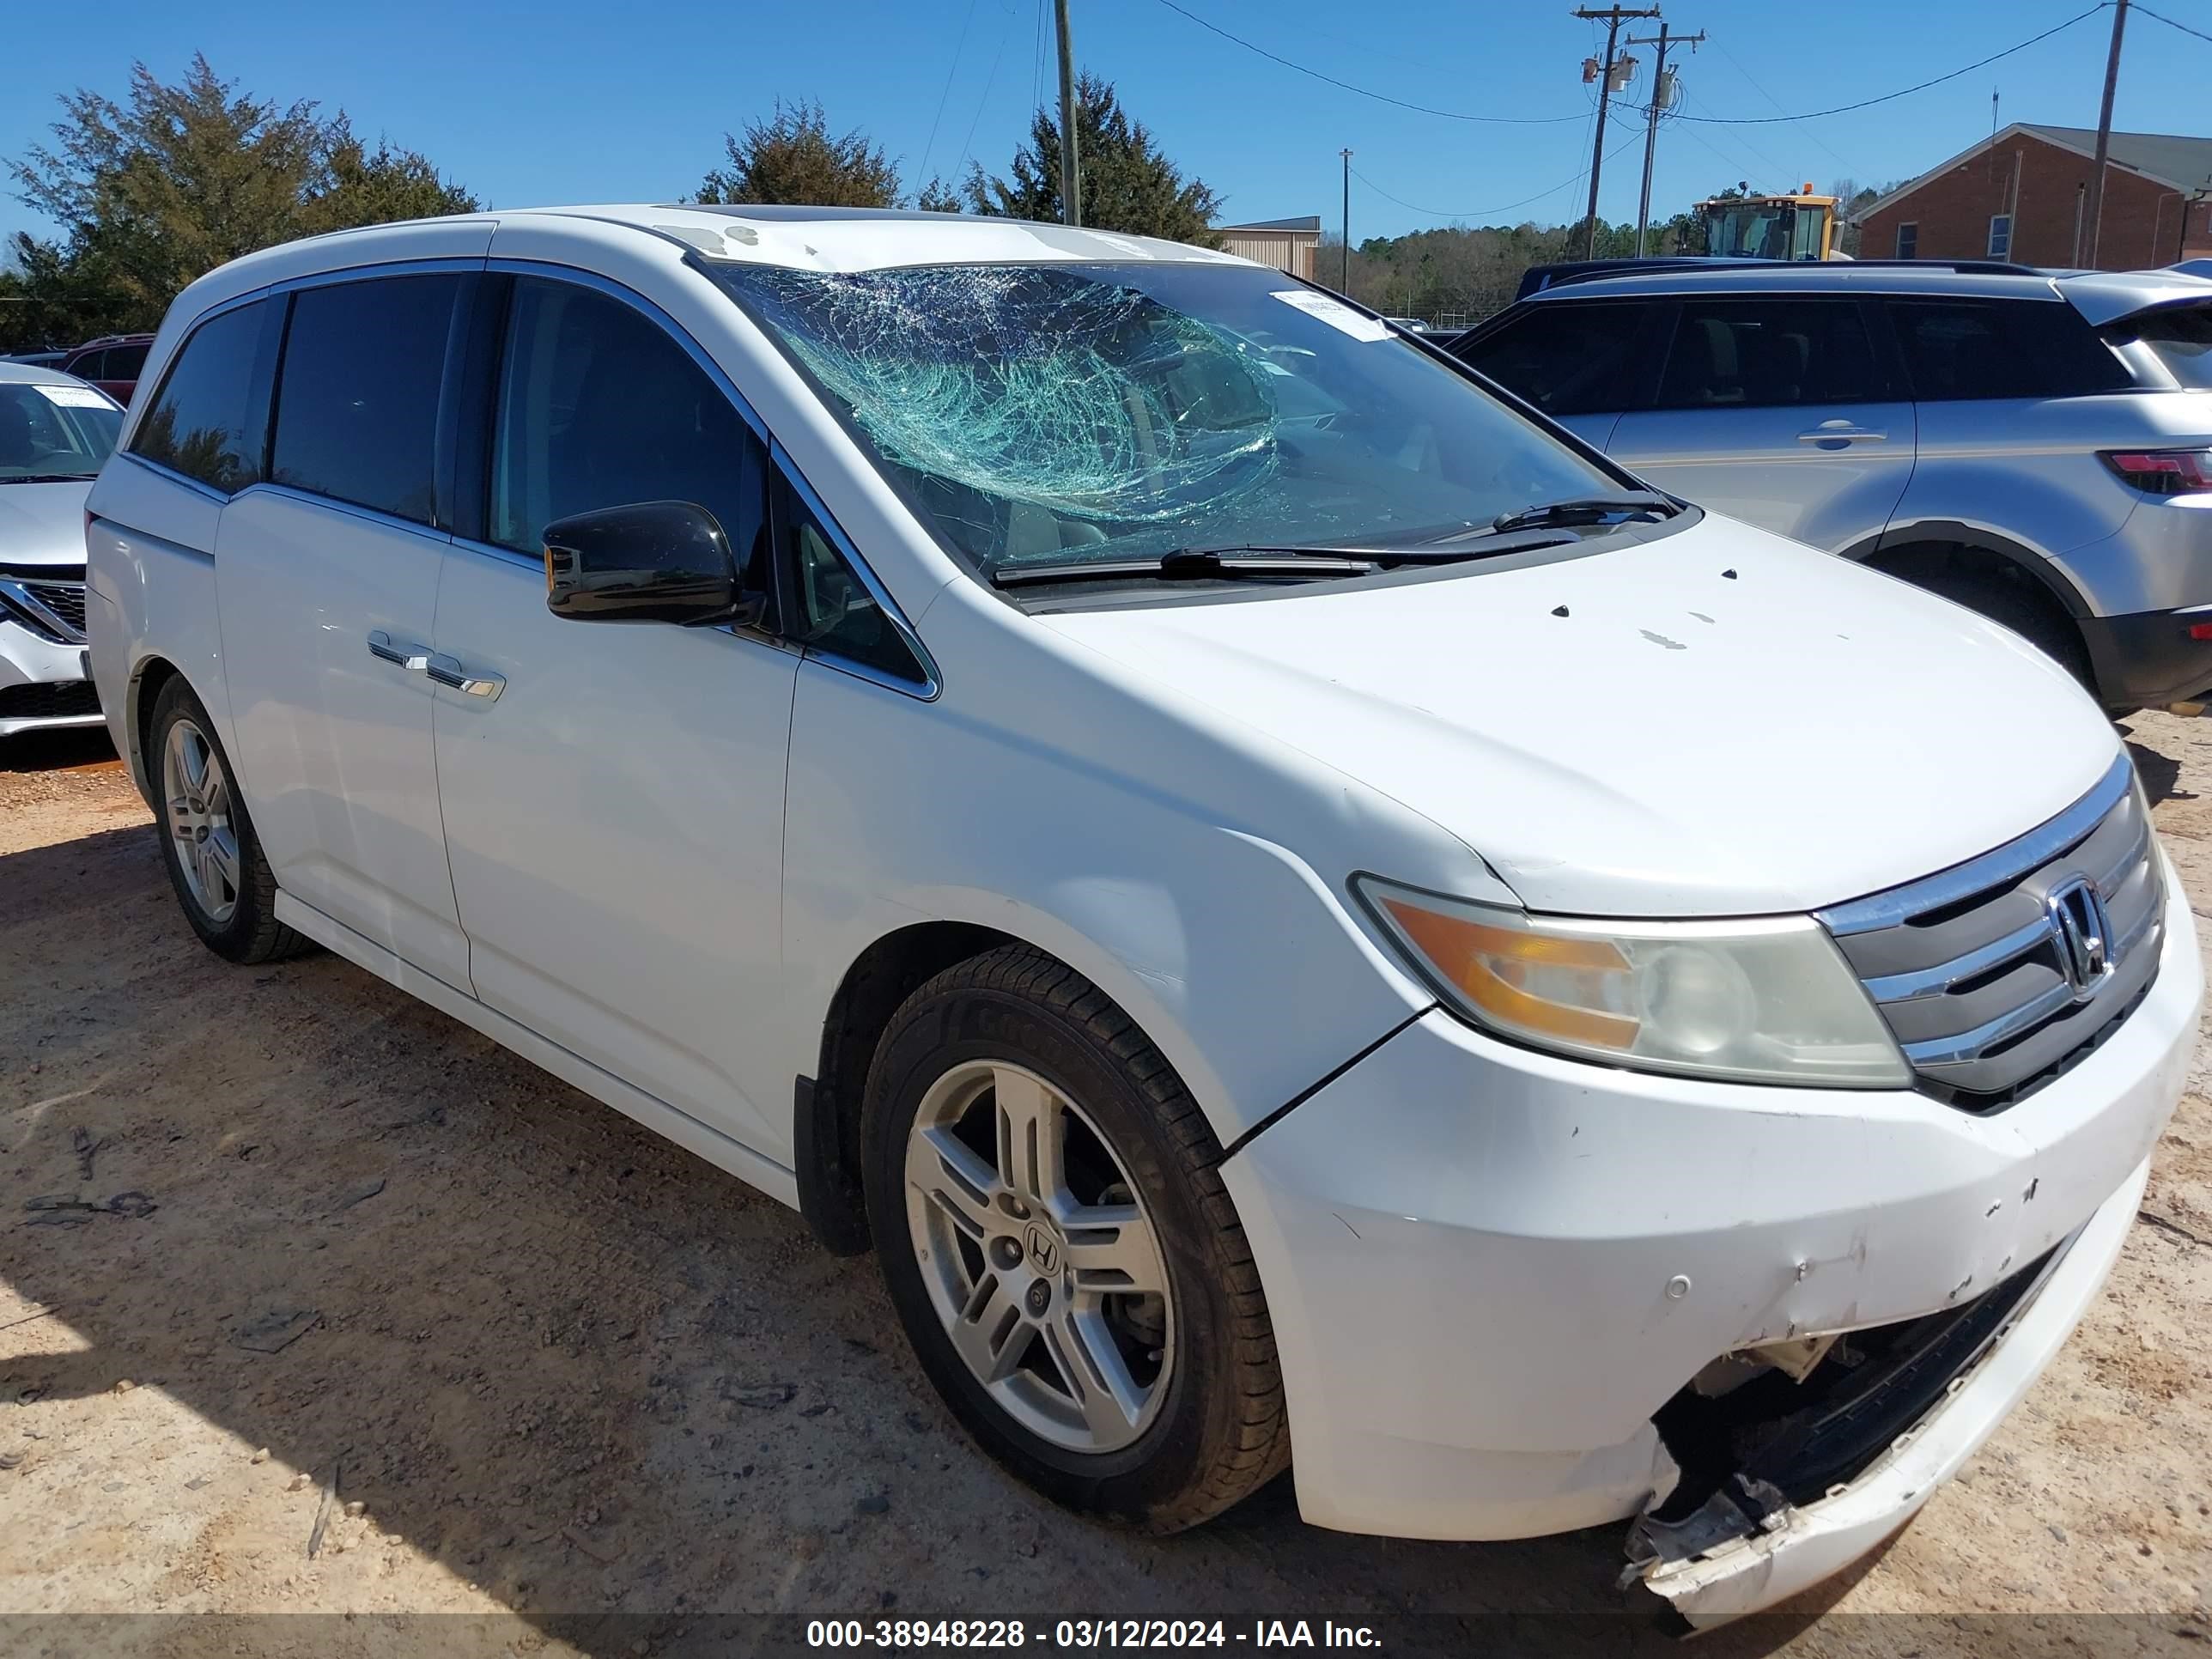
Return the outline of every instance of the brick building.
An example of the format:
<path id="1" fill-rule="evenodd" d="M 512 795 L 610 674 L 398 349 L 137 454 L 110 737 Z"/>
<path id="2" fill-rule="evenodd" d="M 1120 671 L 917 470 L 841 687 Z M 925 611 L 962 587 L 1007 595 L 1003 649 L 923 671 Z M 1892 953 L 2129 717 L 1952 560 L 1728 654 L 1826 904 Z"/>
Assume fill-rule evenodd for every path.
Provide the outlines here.
<path id="1" fill-rule="evenodd" d="M 2096 137 L 2092 130 L 2016 123 L 1882 197 L 1859 216 L 1862 258 L 1996 258 L 2050 267 L 2077 267 L 2087 263 L 2084 211 Z M 2115 270 L 2159 266 L 2212 253 L 2212 138 L 2113 131 L 2111 136 L 2097 265 Z"/>

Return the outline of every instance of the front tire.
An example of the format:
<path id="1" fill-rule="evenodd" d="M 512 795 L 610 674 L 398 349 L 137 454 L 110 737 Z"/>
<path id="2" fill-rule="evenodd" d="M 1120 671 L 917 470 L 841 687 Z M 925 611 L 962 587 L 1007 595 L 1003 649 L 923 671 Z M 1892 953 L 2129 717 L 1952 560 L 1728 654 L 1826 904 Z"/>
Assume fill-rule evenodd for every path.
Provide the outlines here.
<path id="1" fill-rule="evenodd" d="M 863 1144 L 868 1214 L 891 1297 L 923 1369 L 962 1424 L 1003 1466 L 1061 1504 L 1160 1534 L 1182 1530 L 1225 1510 L 1285 1468 L 1290 1455 L 1281 1376 L 1256 1267 L 1218 1170 L 1222 1151 L 1198 1108 L 1158 1049 L 1106 995 L 1065 965 L 1025 946 L 1005 946 L 947 969 L 915 992 L 893 1016 L 877 1048 L 864 1102 Z"/>
<path id="2" fill-rule="evenodd" d="M 261 963 L 299 953 L 309 942 L 274 917 L 276 884 L 252 826 L 234 772 L 204 707 L 182 678 L 173 678 L 158 692 L 149 723 L 148 752 L 155 781 L 163 860 L 184 915 L 203 943 L 222 957 L 240 963 Z"/>

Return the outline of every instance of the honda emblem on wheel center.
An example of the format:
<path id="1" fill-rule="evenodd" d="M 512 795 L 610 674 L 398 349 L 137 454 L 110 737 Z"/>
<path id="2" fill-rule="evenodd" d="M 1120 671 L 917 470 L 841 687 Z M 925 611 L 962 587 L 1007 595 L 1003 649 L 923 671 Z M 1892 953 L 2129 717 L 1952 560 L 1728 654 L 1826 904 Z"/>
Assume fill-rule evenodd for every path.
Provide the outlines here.
<path id="1" fill-rule="evenodd" d="M 1056 1240 L 1044 1229 L 1033 1224 L 1025 1231 L 1024 1241 L 1026 1251 L 1032 1267 L 1040 1274 L 1049 1275 L 1058 1272 L 1060 1265 L 1060 1248 Z"/>
<path id="2" fill-rule="evenodd" d="M 2076 876 L 2051 889 L 2045 900 L 2045 910 L 2060 969 L 2077 1001 L 2085 1001 L 2094 995 L 2114 969 L 2110 952 L 2110 931 L 2103 896 L 2094 882 Z"/>

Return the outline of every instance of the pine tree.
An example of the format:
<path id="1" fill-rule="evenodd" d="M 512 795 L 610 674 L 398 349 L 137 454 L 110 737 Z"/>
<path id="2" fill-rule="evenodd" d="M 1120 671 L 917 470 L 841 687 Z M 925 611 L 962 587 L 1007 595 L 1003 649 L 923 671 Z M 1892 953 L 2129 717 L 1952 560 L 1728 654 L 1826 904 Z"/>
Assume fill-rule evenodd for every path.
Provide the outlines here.
<path id="1" fill-rule="evenodd" d="M 726 166 L 708 171 L 695 198 L 702 204 L 781 204 L 878 208 L 897 205 L 902 190 L 896 167 L 857 129 L 833 137 L 819 101 L 799 101 L 787 106 L 779 99 L 772 119 L 750 123 L 741 137 L 725 133 Z"/>
<path id="2" fill-rule="evenodd" d="M 63 98 L 64 117 L 52 126 L 54 142 L 8 164 L 20 198 L 59 226 L 51 240 L 18 233 L 9 248 L 12 270 L 0 276 L 0 296 L 26 302 L 0 305 L 0 341 L 17 344 L 76 338 L 118 327 L 151 328 L 179 289 L 210 268 L 259 248 L 319 231 L 476 209 L 474 198 L 442 178 L 426 158 L 380 140 L 372 154 L 354 134 L 344 112 L 324 118 L 311 100 L 283 106 L 240 94 L 198 55 L 179 83 L 163 83 L 142 63 L 134 64 L 125 104 L 82 88 Z"/>
<path id="3" fill-rule="evenodd" d="M 1083 226 L 1211 246 L 1218 244 L 1211 228 L 1220 199 L 1202 180 L 1189 180 L 1161 153 L 1148 130 L 1125 112 L 1111 83 L 1085 73 L 1077 85 L 1077 152 Z M 978 163 L 964 185 L 970 210 L 977 213 L 1050 222 L 1063 218 L 1060 180 L 1060 132 L 1056 111 L 1041 106 L 1034 116 L 1030 140 L 1013 156 L 1008 178 L 988 177 Z"/>

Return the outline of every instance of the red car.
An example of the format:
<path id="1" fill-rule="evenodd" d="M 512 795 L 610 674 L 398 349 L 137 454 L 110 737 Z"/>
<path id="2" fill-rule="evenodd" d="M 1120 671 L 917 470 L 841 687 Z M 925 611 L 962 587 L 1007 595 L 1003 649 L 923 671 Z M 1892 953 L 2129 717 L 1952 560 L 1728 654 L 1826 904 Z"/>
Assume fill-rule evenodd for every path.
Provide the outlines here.
<path id="1" fill-rule="evenodd" d="M 91 383 L 127 408 L 154 337 L 150 332 L 103 337 L 73 349 L 55 368 Z"/>

